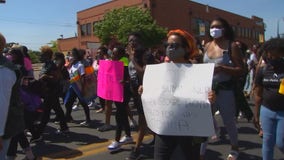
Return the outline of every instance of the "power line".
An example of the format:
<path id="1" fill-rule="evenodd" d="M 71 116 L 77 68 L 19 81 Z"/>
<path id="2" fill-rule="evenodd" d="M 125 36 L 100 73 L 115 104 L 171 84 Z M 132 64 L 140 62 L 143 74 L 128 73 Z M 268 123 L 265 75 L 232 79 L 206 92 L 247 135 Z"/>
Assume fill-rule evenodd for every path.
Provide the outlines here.
<path id="1" fill-rule="evenodd" d="M 46 25 L 55 26 L 64 27 L 68 27 L 72 28 L 77 26 L 74 24 L 69 23 L 65 23 L 49 22 L 38 22 L 31 20 L 33 21 L 29 20 L 31 21 L 27 20 L 20 20 L 12 19 L 12 18 L 10 19 L 0 18 L 0 21 L 2 21 L 16 23 L 28 24 L 33 25 Z"/>

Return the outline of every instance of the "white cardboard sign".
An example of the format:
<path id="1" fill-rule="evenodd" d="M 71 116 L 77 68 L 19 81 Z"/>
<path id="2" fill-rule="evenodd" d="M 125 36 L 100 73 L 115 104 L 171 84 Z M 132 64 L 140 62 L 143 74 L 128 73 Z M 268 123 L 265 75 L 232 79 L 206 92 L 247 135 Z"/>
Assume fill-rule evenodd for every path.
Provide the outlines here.
<path id="1" fill-rule="evenodd" d="M 143 90 L 142 99 L 143 107 L 148 127 L 154 132 L 161 135 L 199 136 L 210 136 L 214 134 L 214 129 L 211 108 L 211 106 L 208 100 L 208 93 L 211 89 L 214 68 L 214 64 L 185 64 L 163 63 L 162 64 L 152 65 L 147 65 L 146 68 L 143 80 Z"/>

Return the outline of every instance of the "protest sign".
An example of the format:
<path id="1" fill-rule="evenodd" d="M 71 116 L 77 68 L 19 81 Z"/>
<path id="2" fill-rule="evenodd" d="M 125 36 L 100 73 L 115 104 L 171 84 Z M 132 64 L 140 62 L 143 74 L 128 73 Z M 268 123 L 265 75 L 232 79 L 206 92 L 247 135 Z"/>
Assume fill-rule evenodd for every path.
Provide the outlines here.
<path id="1" fill-rule="evenodd" d="M 101 60 L 99 62 L 98 78 L 97 91 L 98 96 L 104 99 L 113 101 L 122 102 L 123 102 L 123 84 L 120 82 L 123 80 L 124 68 L 123 63 L 119 61 Z"/>
<path id="2" fill-rule="evenodd" d="M 143 107 L 147 123 L 150 129 L 154 132 L 161 135 L 199 136 L 210 136 L 214 134 L 214 129 L 210 103 L 208 100 L 208 93 L 211 89 L 214 68 L 214 64 L 185 64 L 163 63 L 164 64 L 152 65 L 147 65 L 146 68 L 143 81 L 143 90 L 142 99 Z"/>

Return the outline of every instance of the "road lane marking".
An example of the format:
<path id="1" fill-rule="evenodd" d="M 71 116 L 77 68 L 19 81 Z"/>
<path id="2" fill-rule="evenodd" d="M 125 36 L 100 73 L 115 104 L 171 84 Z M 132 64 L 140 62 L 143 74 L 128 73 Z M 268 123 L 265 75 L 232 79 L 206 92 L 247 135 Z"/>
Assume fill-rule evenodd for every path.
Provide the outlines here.
<path id="1" fill-rule="evenodd" d="M 42 156 L 42 160 L 48 160 L 52 159 L 59 160 L 63 160 L 70 159 L 74 160 L 79 159 L 85 157 L 87 157 L 101 153 L 107 152 L 108 151 L 107 146 L 114 140 L 108 140 L 108 141 L 100 143 L 95 143 L 80 147 L 69 150 L 66 150 L 54 153 L 49 154 L 44 156 Z M 143 140 L 144 141 L 150 140 L 153 136 L 150 134 L 147 135 L 146 134 Z M 136 133 L 132 134 L 133 139 L 136 140 L 138 135 L 139 134 Z M 59 158 L 56 158 L 57 157 Z"/>

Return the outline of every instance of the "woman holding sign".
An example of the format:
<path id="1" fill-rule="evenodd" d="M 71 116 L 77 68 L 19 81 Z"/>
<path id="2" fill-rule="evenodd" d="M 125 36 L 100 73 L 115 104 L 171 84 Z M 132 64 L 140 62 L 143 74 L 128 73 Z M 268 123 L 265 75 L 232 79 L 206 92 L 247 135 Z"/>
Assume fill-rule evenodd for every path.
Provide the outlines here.
<path id="1" fill-rule="evenodd" d="M 203 137 L 188 136 L 172 135 L 166 135 L 156 134 L 154 150 L 154 160 L 169 160 L 177 146 L 180 146 L 181 150 L 184 154 L 185 158 L 189 160 L 200 160 L 200 147 L 201 143 L 205 140 Z M 190 63 L 190 59 L 194 57 L 198 52 L 194 38 L 190 34 L 185 31 L 177 29 L 178 30 L 170 30 L 167 36 L 168 37 L 166 45 L 166 55 L 171 63 L 175 63 L 186 64 Z M 212 103 L 214 99 L 214 93 L 209 91 L 208 96 L 208 100 Z M 142 92 L 140 87 L 139 93 L 143 93 Z"/>
<path id="2" fill-rule="evenodd" d="M 115 46 L 113 49 L 113 60 L 122 62 L 124 67 L 123 74 L 123 79 L 120 81 L 123 86 L 123 101 L 121 102 L 114 102 L 117 110 L 116 111 L 115 117 L 116 121 L 116 126 L 115 141 L 112 142 L 107 148 L 111 151 L 115 151 L 119 149 L 121 145 L 134 142 L 131 136 L 131 134 L 130 127 L 128 119 L 128 113 L 127 109 L 130 98 L 130 89 L 128 67 L 129 61 L 127 57 L 126 56 L 124 47 L 119 46 Z M 124 129 L 126 135 L 122 138 L 121 139 L 122 130 Z"/>

